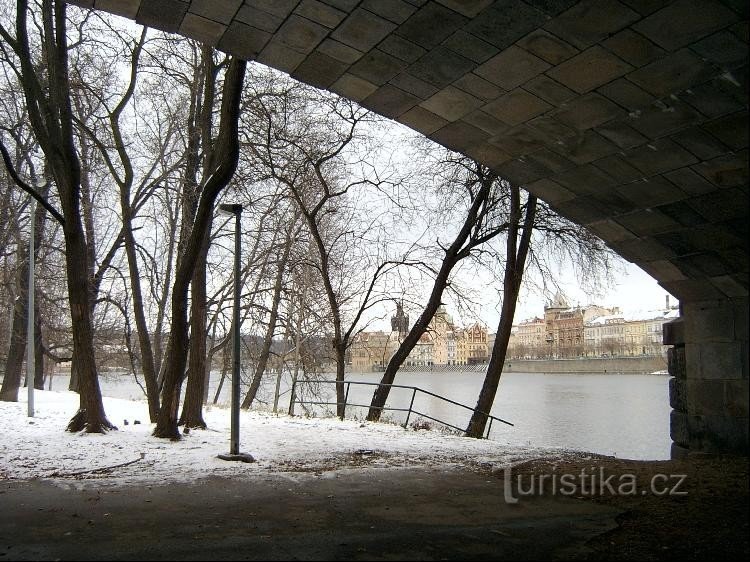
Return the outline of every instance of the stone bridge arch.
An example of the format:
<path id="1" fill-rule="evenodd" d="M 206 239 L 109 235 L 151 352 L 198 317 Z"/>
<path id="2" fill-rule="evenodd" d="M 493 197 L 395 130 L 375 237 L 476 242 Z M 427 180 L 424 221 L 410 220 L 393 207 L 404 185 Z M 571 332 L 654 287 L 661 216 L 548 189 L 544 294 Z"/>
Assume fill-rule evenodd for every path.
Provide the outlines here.
<path id="1" fill-rule="evenodd" d="M 681 319 L 664 329 L 670 357 L 673 452 L 748 452 L 748 2 L 739 0 L 69 0 L 71 4 L 107 11 L 152 27 L 210 43 L 221 50 L 274 67 L 303 82 L 335 92 L 414 129 L 441 144 L 475 158 L 547 201 L 561 214 L 588 227 L 624 258 L 638 265 L 681 302 Z"/>

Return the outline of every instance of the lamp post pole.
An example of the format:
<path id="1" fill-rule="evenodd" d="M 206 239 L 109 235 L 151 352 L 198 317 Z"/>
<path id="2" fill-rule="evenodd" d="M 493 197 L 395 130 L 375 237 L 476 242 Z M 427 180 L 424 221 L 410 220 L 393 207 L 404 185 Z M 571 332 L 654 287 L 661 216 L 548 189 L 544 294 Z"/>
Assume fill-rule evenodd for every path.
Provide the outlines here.
<path id="1" fill-rule="evenodd" d="M 232 326 L 233 346 L 233 354 L 231 400 L 231 417 L 230 450 L 228 455 L 218 455 L 220 459 L 247 462 L 253 462 L 254 458 L 250 454 L 239 453 L 239 424 L 240 384 L 240 259 L 241 250 L 240 235 L 240 219 L 243 205 L 237 204 L 222 204 L 218 207 L 222 213 L 234 215 L 235 219 L 235 226 L 234 239 L 235 244 L 234 255 L 234 293 Z"/>
<path id="2" fill-rule="evenodd" d="M 29 246 L 28 293 L 27 334 L 27 372 L 26 376 L 28 403 L 27 404 L 27 417 L 34 417 L 34 393 L 35 371 L 35 332 L 34 328 L 35 322 L 35 253 L 34 249 L 35 243 L 35 218 L 36 200 L 32 198 L 30 208 L 30 221 Z"/>

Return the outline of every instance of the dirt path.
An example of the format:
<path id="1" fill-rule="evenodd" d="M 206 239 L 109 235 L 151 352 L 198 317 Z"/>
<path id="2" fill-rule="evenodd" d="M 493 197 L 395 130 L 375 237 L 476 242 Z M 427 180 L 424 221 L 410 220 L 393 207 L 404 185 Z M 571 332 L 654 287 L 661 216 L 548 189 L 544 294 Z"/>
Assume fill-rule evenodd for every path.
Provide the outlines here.
<path id="1" fill-rule="evenodd" d="M 577 474 L 593 465 L 615 475 L 636 473 L 637 486 L 645 486 L 655 474 L 686 473 L 686 496 L 569 494 L 522 496 L 512 480 L 509 497 L 505 473 L 481 468 L 357 468 L 315 473 L 270 473 L 250 479 L 208 479 L 192 484 L 118 488 L 91 481 L 0 481 L 0 560 L 145 560 L 160 559 L 207 560 L 399 560 L 654 559 L 744 558 L 747 554 L 747 459 L 651 463 L 590 458 L 531 462 L 512 468 L 512 474 L 529 484 L 533 474 Z M 518 503 L 509 505 L 508 498 L 517 497 Z"/>

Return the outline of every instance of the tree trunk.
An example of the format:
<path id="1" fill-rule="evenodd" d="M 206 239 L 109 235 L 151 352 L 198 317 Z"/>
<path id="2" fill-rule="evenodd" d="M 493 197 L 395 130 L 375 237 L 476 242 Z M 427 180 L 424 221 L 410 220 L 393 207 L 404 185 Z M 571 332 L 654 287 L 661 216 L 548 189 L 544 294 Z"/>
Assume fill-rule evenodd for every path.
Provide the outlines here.
<path id="1" fill-rule="evenodd" d="M 216 153 L 219 159 L 215 166 L 211 166 L 208 180 L 202 194 L 189 240 L 176 272 L 172 298 L 172 331 L 166 355 L 161 406 L 153 436 L 179 440 L 178 419 L 179 398 L 187 360 L 188 328 L 187 313 L 188 289 L 193 270 L 198 260 L 203 240 L 211 223 L 215 200 L 221 191 L 231 180 L 239 160 L 238 123 L 240 110 L 239 105 L 246 66 L 246 62 L 233 57 L 226 72 L 221 114 L 220 129 Z"/>
<path id="2" fill-rule="evenodd" d="M 294 237 L 291 230 L 287 234 L 282 255 L 278 261 L 271 306 L 269 320 L 264 337 L 263 345 L 261 352 L 250 387 L 241 405 L 242 409 L 249 409 L 256 396 L 258 390 L 269 359 L 278 317 L 278 311 L 281 299 L 281 293 L 283 286 L 283 277 L 289 257 Z"/>
<path id="3" fill-rule="evenodd" d="M 444 258 L 435 280 L 427 303 L 422 313 L 388 363 L 379 385 L 373 394 L 367 418 L 368 421 L 378 421 L 385 405 L 390 392 L 390 386 L 394 382 L 396 373 L 421 338 L 441 303 L 443 293 L 448 284 L 450 274 L 457 263 L 467 255 L 472 246 L 472 231 L 479 217 L 483 216 L 480 210 L 487 203 L 494 177 L 481 183 L 481 187 L 473 200 L 461 229 L 450 246 L 446 249 Z"/>
<path id="4" fill-rule="evenodd" d="M 207 255 L 210 242 L 210 225 L 209 225 L 191 282 L 191 333 L 190 338 L 188 378 L 183 408 L 179 423 L 187 428 L 197 428 L 206 429 L 207 425 L 202 415 L 203 400 L 205 387 L 206 369 L 207 312 L 206 297 L 206 275 Z"/>
<path id="5" fill-rule="evenodd" d="M 504 282 L 503 304 L 496 337 L 486 375 L 473 413 L 465 434 L 470 437 L 482 438 L 490 411 L 494 402 L 506 356 L 519 292 L 531 239 L 536 210 L 536 197 L 529 194 L 522 234 L 518 241 L 521 211 L 520 202 L 520 189 L 514 186 L 511 190 L 511 223 L 508 235 Z"/>

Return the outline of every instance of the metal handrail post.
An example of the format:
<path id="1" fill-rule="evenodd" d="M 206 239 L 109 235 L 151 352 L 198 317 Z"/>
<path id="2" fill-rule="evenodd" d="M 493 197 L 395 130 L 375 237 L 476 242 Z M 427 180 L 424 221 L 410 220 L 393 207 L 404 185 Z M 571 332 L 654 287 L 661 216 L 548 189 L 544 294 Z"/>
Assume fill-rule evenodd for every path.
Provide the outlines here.
<path id="1" fill-rule="evenodd" d="M 341 419 L 345 419 L 345 412 L 348 400 L 348 396 L 350 388 L 351 382 L 347 382 L 346 384 L 347 384 L 342 411 Z"/>
<path id="2" fill-rule="evenodd" d="M 404 424 L 404 428 L 408 428 L 408 423 L 412 410 L 414 402 L 417 389 L 417 387 L 413 388 L 413 392 L 410 404 L 405 423 Z"/>

